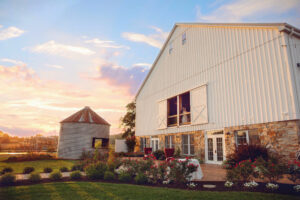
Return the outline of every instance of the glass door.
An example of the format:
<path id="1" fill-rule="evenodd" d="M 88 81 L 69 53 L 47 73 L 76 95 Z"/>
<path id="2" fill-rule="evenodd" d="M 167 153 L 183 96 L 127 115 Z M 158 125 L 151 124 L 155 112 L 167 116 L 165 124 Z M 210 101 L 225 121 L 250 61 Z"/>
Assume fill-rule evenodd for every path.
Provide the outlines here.
<path id="1" fill-rule="evenodd" d="M 217 132 L 207 132 L 206 137 L 206 161 L 207 163 L 216 164 L 222 164 L 222 163 L 224 159 L 224 136 L 223 131 L 219 131 Z"/>
<path id="2" fill-rule="evenodd" d="M 151 144 L 152 152 L 157 151 L 159 148 L 159 139 L 157 138 L 151 138 Z"/>

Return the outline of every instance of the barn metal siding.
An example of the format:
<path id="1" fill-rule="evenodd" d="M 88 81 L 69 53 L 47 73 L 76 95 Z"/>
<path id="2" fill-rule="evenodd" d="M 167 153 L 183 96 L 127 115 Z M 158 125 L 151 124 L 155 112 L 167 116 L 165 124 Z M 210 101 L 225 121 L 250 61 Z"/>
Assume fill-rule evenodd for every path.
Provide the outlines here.
<path id="1" fill-rule="evenodd" d="M 262 27 L 216 26 L 202 25 L 197 27 L 180 25 L 176 27 L 169 41 L 173 43 L 173 50 L 170 55 L 168 44 L 156 63 L 151 74 L 136 99 L 136 136 L 152 135 L 200 130 L 220 129 L 225 127 L 295 119 L 300 119 L 295 100 L 291 94 L 294 89 L 290 79 L 290 70 L 288 62 L 286 46 L 283 46 L 285 34 L 279 32 L 277 27 Z M 168 128 L 161 130 L 157 130 L 158 106 L 158 101 L 171 97 L 190 90 L 204 84 L 208 84 L 208 124 Z M 186 32 L 186 44 L 182 45 L 181 37 L 183 32 Z M 299 75 L 297 81 L 299 82 Z"/>

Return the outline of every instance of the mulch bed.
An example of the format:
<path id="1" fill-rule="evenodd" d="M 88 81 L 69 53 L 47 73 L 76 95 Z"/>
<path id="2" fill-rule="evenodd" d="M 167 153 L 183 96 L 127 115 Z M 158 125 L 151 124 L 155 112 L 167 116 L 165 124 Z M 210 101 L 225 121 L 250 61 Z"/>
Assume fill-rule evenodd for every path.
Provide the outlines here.
<path id="1" fill-rule="evenodd" d="M 293 188 L 294 185 L 288 184 L 277 184 L 279 185 L 279 189 L 273 191 L 269 190 L 265 187 L 266 183 L 258 182 L 259 186 L 255 188 L 251 189 L 248 189 L 243 186 L 243 183 L 239 183 L 230 188 L 225 187 L 224 185 L 225 181 L 196 181 L 198 182 L 193 182 L 197 184 L 196 188 L 191 189 L 186 186 L 187 185 L 179 184 L 145 184 L 142 186 L 159 187 L 170 188 L 179 189 L 203 191 L 221 191 L 228 192 L 235 191 L 239 192 L 243 191 L 248 192 L 256 192 L 271 193 L 282 194 L 295 195 L 300 196 L 300 192 L 295 192 Z M 138 185 L 133 182 L 123 183 L 117 180 L 110 181 L 100 180 L 90 180 L 85 177 L 83 177 L 79 180 L 72 180 L 68 177 L 65 178 L 63 178 L 60 180 L 55 182 L 79 181 L 86 182 L 86 181 L 93 182 L 115 183 L 120 184 L 129 184 Z M 37 183 L 33 183 L 28 180 L 19 180 L 12 186 L 22 186 L 38 184 L 45 183 L 49 183 L 53 182 L 55 181 L 53 181 L 49 179 L 42 179 L 41 181 Z M 203 185 L 216 185 L 216 188 L 204 188 Z M 0 186 L 3 187 L 8 187 L 6 186 Z"/>

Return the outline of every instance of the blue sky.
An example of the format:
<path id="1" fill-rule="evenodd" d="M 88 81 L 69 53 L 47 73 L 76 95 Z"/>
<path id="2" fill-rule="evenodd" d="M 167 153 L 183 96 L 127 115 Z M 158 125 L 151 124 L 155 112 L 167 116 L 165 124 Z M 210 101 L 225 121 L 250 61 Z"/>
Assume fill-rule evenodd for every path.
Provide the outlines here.
<path id="1" fill-rule="evenodd" d="M 117 133 L 121 131 L 118 126 L 120 117 L 124 114 L 124 106 L 132 100 L 139 86 L 149 70 L 170 30 L 176 22 L 287 22 L 299 28 L 300 24 L 300 0 L 233 0 L 229 1 L 221 0 L 210 1 L 196 0 L 183 1 L 175 0 L 144 0 L 113 1 L 67 0 L 46 1 L 30 0 L 26 1 L 0 0 L 0 87 L 4 88 L 0 94 L 0 130 L 16 135 L 31 135 L 39 133 L 48 135 L 57 134 L 59 129 L 59 121 L 85 106 L 89 105 L 112 124 L 112 133 Z"/>

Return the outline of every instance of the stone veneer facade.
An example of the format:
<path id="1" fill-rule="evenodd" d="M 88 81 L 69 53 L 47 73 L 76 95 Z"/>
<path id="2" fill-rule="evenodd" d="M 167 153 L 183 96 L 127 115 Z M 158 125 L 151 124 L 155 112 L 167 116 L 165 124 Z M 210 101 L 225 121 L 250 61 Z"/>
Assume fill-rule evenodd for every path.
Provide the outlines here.
<path id="1" fill-rule="evenodd" d="M 265 123 L 248 125 L 237 126 L 231 127 L 226 127 L 223 129 L 224 133 L 225 143 L 225 156 L 233 152 L 235 148 L 236 144 L 235 137 L 235 132 L 241 130 L 248 130 L 250 141 L 251 137 L 255 136 L 261 145 L 265 146 L 279 153 L 287 160 L 295 158 L 296 154 L 300 149 L 300 120 L 291 120 L 289 121 L 285 121 Z M 189 132 L 170 134 L 164 134 L 152 136 L 153 137 L 159 137 L 159 145 L 160 149 L 163 149 L 165 145 L 165 136 L 174 135 L 174 141 L 175 149 L 179 147 L 182 153 L 182 147 L 181 142 L 182 138 L 181 135 L 188 134 L 194 134 L 194 145 L 195 157 L 205 160 L 205 131 L 200 130 L 198 131 Z M 151 146 L 150 145 L 150 136 L 142 136 L 137 138 L 137 144 L 134 151 L 140 151 L 140 137 L 147 138 L 147 147 Z"/>

